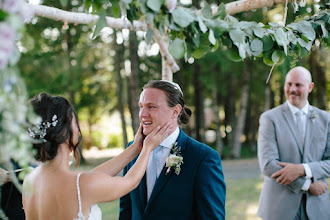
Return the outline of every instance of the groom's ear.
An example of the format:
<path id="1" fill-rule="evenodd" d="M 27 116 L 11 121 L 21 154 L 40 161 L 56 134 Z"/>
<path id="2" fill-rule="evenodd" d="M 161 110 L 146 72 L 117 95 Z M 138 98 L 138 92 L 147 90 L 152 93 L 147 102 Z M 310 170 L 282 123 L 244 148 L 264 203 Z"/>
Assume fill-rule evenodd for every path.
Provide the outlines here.
<path id="1" fill-rule="evenodd" d="M 179 104 L 177 104 L 177 105 L 173 107 L 173 111 L 172 118 L 178 118 L 179 115 L 182 109 L 182 106 Z"/>

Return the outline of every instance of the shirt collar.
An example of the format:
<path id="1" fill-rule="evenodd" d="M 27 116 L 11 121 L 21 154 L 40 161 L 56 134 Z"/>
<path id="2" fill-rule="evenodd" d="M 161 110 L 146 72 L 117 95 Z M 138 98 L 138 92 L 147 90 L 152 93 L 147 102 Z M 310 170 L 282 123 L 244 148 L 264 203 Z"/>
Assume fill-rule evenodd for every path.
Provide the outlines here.
<path id="1" fill-rule="evenodd" d="M 179 127 L 177 127 L 174 132 L 165 139 L 163 141 L 160 145 L 167 148 L 171 149 L 173 145 L 173 143 L 175 143 L 178 137 L 180 132 Z"/>
<path id="2" fill-rule="evenodd" d="M 306 115 L 308 114 L 309 104 L 308 100 L 306 104 L 303 108 L 300 109 L 290 103 L 287 99 L 287 103 L 291 112 L 293 112 L 291 113 L 295 115 L 299 110 L 300 110 Z"/>

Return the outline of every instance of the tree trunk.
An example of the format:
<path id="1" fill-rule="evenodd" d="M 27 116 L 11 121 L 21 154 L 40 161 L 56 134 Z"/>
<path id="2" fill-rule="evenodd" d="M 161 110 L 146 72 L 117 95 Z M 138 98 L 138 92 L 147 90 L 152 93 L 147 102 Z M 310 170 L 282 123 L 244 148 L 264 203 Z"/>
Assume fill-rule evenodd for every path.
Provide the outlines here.
<path id="1" fill-rule="evenodd" d="M 318 50 L 320 49 L 315 49 L 310 55 L 309 62 L 310 60 L 310 71 L 313 77 L 312 77 L 315 84 L 314 90 L 316 90 L 315 96 L 316 100 L 316 106 L 320 108 L 321 109 L 326 110 L 327 100 L 326 87 L 325 66 L 325 58 L 328 56 L 322 56 L 322 51 Z"/>
<path id="2" fill-rule="evenodd" d="M 204 141 L 205 123 L 203 107 L 204 107 L 203 102 L 203 87 L 201 82 L 200 81 L 200 66 L 199 64 L 195 62 L 192 66 L 193 70 L 193 83 L 195 90 L 194 100 L 195 104 L 195 124 L 196 140 L 202 142 Z"/>
<path id="3" fill-rule="evenodd" d="M 244 128 L 247 109 L 247 105 L 249 96 L 250 76 L 250 71 L 249 66 L 250 68 L 250 62 L 247 60 L 245 60 L 244 64 L 243 79 L 243 83 L 241 92 L 240 107 L 239 117 L 238 118 L 235 130 L 235 135 L 234 142 L 232 150 L 232 155 L 235 159 L 239 159 L 240 158 L 241 150 L 241 137 L 243 133 Z"/>
<path id="4" fill-rule="evenodd" d="M 127 138 L 126 124 L 124 110 L 124 104 L 123 99 L 124 101 L 123 92 L 123 86 L 121 74 L 121 63 L 123 63 L 122 54 L 121 52 L 125 51 L 123 45 L 120 45 L 116 44 L 116 32 L 114 35 L 114 42 L 116 49 L 116 53 L 114 61 L 115 61 L 115 70 L 117 77 L 117 85 L 118 105 L 118 109 L 120 113 L 121 122 L 122 126 L 124 146 L 127 146 L 128 143 Z"/>
<path id="5" fill-rule="evenodd" d="M 219 93 L 217 89 L 219 84 L 219 75 L 221 74 L 221 70 L 219 66 L 220 65 L 216 65 L 214 72 L 214 84 L 212 90 L 213 108 L 214 113 L 215 117 L 216 131 L 216 149 L 220 156 L 221 154 L 222 156 L 223 146 L 223 141 L 221 136 L 220 127 L 221 125 L 219 111 L 219 105 L 218 101 L 219 97 Z"/>
<path id="6" fill-rule="evenodd" d="M 227 85 L 227 94 L 225 98 L 225 119 L 226 133 L 225 144 L 230 145 L 233 143 L 232 138 L 234 131 L 233 133 L 233 128 L 235 124 L 235 118 L 236 107 L 235 103 L 236 97 L 236 85 L 235 80 L 231 72 L 226 72 Z M 227 132 L 227 127 L 231 126 L 232 130 L 231 132 Z"/>
<path id="7" fill-rule="evenodd" d="M 131 66 L 131 75 L 127 78 L 129 78 L 129 107 L 131 115 L 132 121 L 132 126 L 134 134 L 137 132 L 140 123 L 138 115 L 139 115 L 139 105 L 138 107 L 139 96 L 138 87 L 139 83 L 138 79 L 139 69 L 139 59 L 137 53 L 138 47 L 138 43 L 136 35 L 136 33 L 132 31 L 130 31 L 129 38 L 129 50 Z"/>

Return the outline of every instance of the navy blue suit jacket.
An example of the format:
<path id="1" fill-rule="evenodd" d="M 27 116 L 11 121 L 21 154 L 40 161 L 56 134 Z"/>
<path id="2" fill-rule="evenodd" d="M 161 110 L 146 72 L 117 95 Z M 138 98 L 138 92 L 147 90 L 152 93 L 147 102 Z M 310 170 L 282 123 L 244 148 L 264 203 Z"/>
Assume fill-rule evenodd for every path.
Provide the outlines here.
<path id="1" fill-rule="evenodd" d="M 177 176 L 172 170 L 169 174 L 165 175 L 166 169 L 165 165 L 157 180 L 149 200 L 147 202 L 146 176 L 145 174 L 138 187 L 120 199 L 120 220 L 126 220 L 130 219 L 135 220 L 169 220 L 180 220 L 203 219 L 207 220 L 218 219 L 225 219 L 225 197 L 226 193 L 221 161 L 219 154 L 208 146 L 197 141 L 189 137 L 181 130 L 177 141 L 178 145 L 181 149 L 184 164 L 181 165 L 181 172 Z M 124 175 L 132 166 L 136 160 L 135 158 L 124 170 Z"/>

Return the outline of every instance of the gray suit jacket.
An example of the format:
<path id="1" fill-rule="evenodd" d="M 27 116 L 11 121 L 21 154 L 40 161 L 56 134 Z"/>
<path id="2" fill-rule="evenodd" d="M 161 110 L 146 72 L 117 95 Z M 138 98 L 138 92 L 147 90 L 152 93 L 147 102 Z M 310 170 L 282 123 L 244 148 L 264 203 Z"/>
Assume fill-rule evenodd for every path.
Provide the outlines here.
<path id="1" fill-rule="evenodd" d="M 291 112 L 287 104 L 285 103 L 262 114 L 260 120 L 258 143 L 258 155 L 261 172 L 265 175 L 264 183 L 259 202 L 258 216 L 266 220 L 293 220 L 296 215 L 301 202 L 303 192 L 301 189 L 306 179 L 301 177 L 286 186 L 277 183 L 275 179 L 270 178 L 271 175 L 283 167 L 277 164 L 278 161 L 299 164 L 306 163 L 310 166 L 313 176 L 312 181 L 316 182 L 320 180 L 327 184 L 327 180 L 330 176 L 330 114 L 310 105 L 309 113 L 307 117 L 306 126 L 305 144 L 303 146 Z M 330 219 L 330 211 L 329 190 L 320 196 L 315 196 L 307 192 L 307 213 L 310 220 L 321 220 Z"/>

